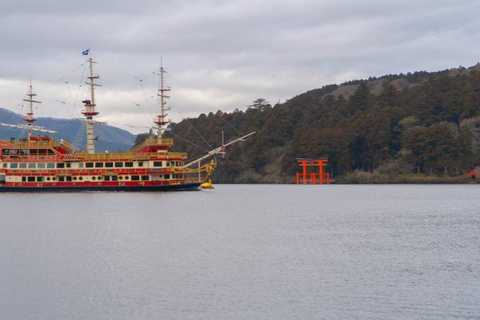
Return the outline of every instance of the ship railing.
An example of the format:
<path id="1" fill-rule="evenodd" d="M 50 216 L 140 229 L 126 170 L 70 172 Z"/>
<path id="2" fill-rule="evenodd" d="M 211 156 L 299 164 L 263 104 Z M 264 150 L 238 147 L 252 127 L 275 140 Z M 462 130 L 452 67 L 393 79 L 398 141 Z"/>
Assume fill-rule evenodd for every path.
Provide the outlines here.
<path id="1" fill-rule="evenodd" d="M 140 150 L 141 148 L 145 147 L 145 145 L 143 141 L 142 143 L 132 148 L 131 148 L 130 152 L 134 153 Z"/>
<path id="2" fill-rule="evenodd" d="M 14 155 L 3 155 L 4 160 L 20 162 L 56 162 L 60 161 L 65 158 L 58 155 L 34 155 L 20 154 L 16 154 Z"/>
<path id="3" fill-rule="evenodd" d="M 78 151 L 79 149 L 74 146 L 68 141 L 64 140 L 65 141 L 60 141 L 59 145 L 60 145 L 69 150 L 70 151 Z"/>
<path id="4" fill-rule="evenodd" d="M 60 142 L 54 141 L 45 141 L 41 140 L 37 141 L 25 141 L 19 140 L 21 141 L 13 140 L 9 142 L 16 147 L 21 148 L 25 148 L 35 146 L 41 147 L 56 146 L 60 145 Z"/>
<path id="5" fill-rule="evenodd" d="M 136 152 L 147 146 L 151 146 L 156 145 L 161 146 L 165 146 L 169 147 L 174 145 L 173 140 L 174 139 L 156 138 L 149 138 L 145 140 L 145 141 L 134 147 L 129 151 L 134 152 Z"/>
<path id="6" fill-rule="evenodd" d="M 14 146 L 19 148 L 38 147 L 52 147 L 61 146 L 67 149 L 72 150 L 79 150 L 76 148 L 66 140 L 59 141 L 53 140 L 37 140 L 33 141 L 23 140 L 11 140 L 10 143 Z"/>
<path id="7" fill-rule="evenodd" d="M 187 156 L 187 153 L 181 152 L 155 153 L 139 153 L 129 152 L 107 153 L 99 153 L 89 154 L 84 151 L 79 152 L 71 153 L 64 158 L 71 160 L 107 160 L 126 159 L 139 160 L 143 159 L 150 160 L 148 159 L 169 160 L 175 160 L 177 159 L 186 160 Z"/>
<path id="8" fill-rule="evenodd" d="M 70 153 L 66 158 L 66 159 L 75 160 L 98 160 L 119 159 L 131 159 L 133 155 L 131 152 L 108 153 L 96 153 L 90 154 L 84 151 L 82 151 L 78 152 Z"/>

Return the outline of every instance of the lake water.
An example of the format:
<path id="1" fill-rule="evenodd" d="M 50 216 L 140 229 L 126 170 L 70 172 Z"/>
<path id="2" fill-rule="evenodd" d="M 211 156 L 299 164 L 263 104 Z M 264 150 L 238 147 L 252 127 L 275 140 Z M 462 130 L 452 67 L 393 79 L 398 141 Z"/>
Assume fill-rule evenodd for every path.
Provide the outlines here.
<path id="1" fill-rule="evenodd" d="M 146 193 L 96 193 L 0 194 L 0 319 L 12 320 L 47 319 L 139 319 L 462 319 L 480 319 L 480 185 L 330 185 L 326 186 L 266 185 L 217 185 L 216 189 L 196 192 Z"/>

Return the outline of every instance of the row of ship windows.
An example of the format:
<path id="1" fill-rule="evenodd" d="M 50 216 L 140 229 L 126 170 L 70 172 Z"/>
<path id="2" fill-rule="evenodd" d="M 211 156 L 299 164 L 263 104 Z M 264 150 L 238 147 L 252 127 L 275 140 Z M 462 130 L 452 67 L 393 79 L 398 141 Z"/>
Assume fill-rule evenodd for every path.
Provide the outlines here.
<path id="1" fill-rule="evenodd" d="M 84 181 L 84 177 L 80 176 L 72 176 L 43 177 L 41 176 L 37 177 L 22 177 L 22 182 L 53 182 L 57 181 L 61 182 Z M 94 176 L 90 177 L 90 181 L 149 181 L 151 176 L 147 175 L 143 175 L 121 176 L 112 175 L 110 176 Z M 182 175 L 177 174 L 173 174 L 172 177 L 174 179 L 183 179 Z M 170 179 L 170 174 L 166 174 L 164 175 L 160 175 L 160 177 L 166 180 Z"/>
<path id="2" fill-rule="evenodd" d="M 129 168 L 140 167 L 140 168 L 149 166 L 149 162 L 137 161 L 133 162 L 97 162 L 75 163 L 63 163 L 65 162 L 57 163 L 3 163 L 3 168 L 6 169 L 54 169 L 75 168 L 79 169 L 88 168 Z M 150 163 L 152 167 L 172 167 L 184 165 L 182 161 L 154 161 Z"/>

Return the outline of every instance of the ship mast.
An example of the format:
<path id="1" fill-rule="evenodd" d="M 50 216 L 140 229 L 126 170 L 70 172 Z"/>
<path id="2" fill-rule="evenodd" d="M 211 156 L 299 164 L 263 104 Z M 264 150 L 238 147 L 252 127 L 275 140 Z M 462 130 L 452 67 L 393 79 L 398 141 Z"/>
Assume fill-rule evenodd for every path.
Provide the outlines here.
<path id="1" fill-rule="evenodd" d="M 95 79 L 99 79 L 99 75 L 93 76 L 93 63 L 97 63 L 90 57 L 88 60 L 89 64 L 89 82 L 85 82 L 90 86 L 90 100 L 81 101 L 85 104 L 85 109 L 82 113 L 86 119 L 82 121 L 86 124 L 87 138 L 87 153 L 91 154 L 95 153 L 94 141 L 98 138 L 94 134 L 93 127 L 94 123 L 100 123 L 93 120 L 93 116 L 99 115 L 95 108 L 96 107 L 95 100 L 95 87 L 100 85 L 95 83 Z"/>
<path id="2" fill-rule="evenodd" d="M 160 70 L 160 86 L 158 90 L 158 94 L 157 94 L 160 98 L 160 112 L 157 116 L 157 117 L 154 121 L 155 124 L 157 124 L 157 134 L 158 138 L 162 138 L 162 136 L 165 130 L 164 126 L 168 124 L 170 121 L 165 120 L 165 116 L 169 115 L 164 112 L 169 110 L 169 108 L 165 108 L 166 103 L 166 99 L 170 97 L 165 94 L 165 92 L 171 91 L 169 87 L 165 87 L 164 82 L 164 73 L 167 73 L 166 72 L 163 67 L 163 63 L 162 62 L 159 72 Z"/>
<path id="3" fill-rule="evenodd" d="M 58 133 L 52 130 L 47 130 L 42 127 L 38 126 L 31 125 L 37 120 L 34 116 L 33 109 L 33 103 L 41 103 L 41 101 L 35 100 L 33 99 L 36 95 L 33 91 L 32 83 L 30 78 L 30 87 L 28 93 L 27 92 L 28 99 L 23 99 L 24 101 L 29 102 L 29 112 L 27 112 L 23 119 L 27 124 L 19 124 L 13 125 L 15 124 L 0 123 L 1 126 L 11 127 L 14 128 L 27 129 L 28 133 L 28 139 L 29 143 L 33 131 L 37 131 L 51 133 Z"/>
<path id="4" fill-rule="evenodd" d="M 32 134 L 33 127 L 32 129 L 32 124 L 37 120 L 34 116 L 33 109 L 33 103 L 41 103 L 41 101 L 35 100 L 32 98 L 36 96 L 35 92 L 34 94 L 33 92 L 33 88 L 31 78 L 30 81 L 29 92 L 27 93 L 28 99 L 23 99 L 23 101 L 29 102 L 29 111 L 23 119 L 27 124 L 28 138 L 29 142 Z"/>

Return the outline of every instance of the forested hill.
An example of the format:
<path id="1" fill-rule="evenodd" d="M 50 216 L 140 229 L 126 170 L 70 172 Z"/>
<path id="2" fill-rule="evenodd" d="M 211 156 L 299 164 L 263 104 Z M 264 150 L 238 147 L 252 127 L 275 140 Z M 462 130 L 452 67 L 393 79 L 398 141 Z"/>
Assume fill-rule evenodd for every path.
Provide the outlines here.
<path id="1" fill-rule="evenodd" d="M 215 176 L 216 182 L 231 183 L 254 182 L 266 183 L 292 182 L 297 168 L 296 158 L 316 158 L 325 157 L 329 159 L 329 169 L 333 177 L 356 170 L 392 173 L 415 173 L 456 175 L 471 169 L 473 164 L 480 159 L 479 141 L 480 135 L 480 65 L 469 68 L 458 68 L 433 73 L 421 72 L 350 81 L 341 85 L 330 85 L 301 94 L 281 104 L 271 105 L 266 99 L 258 99 L 242 110 L 236 110 L 231 113 L 202 114 L 198 118 L 186 119 L 179 123 L 171 125 L 171 133 L 176 140 L 176 150 L 187 149 L 192 159 L 211 149 L 204 139 L 214 146 L 220 145 L 221 130 L 225 131 L 226 141 L 256 130 L 253 137 L 227 151 L 227 157 L 221 161 Z"/>

